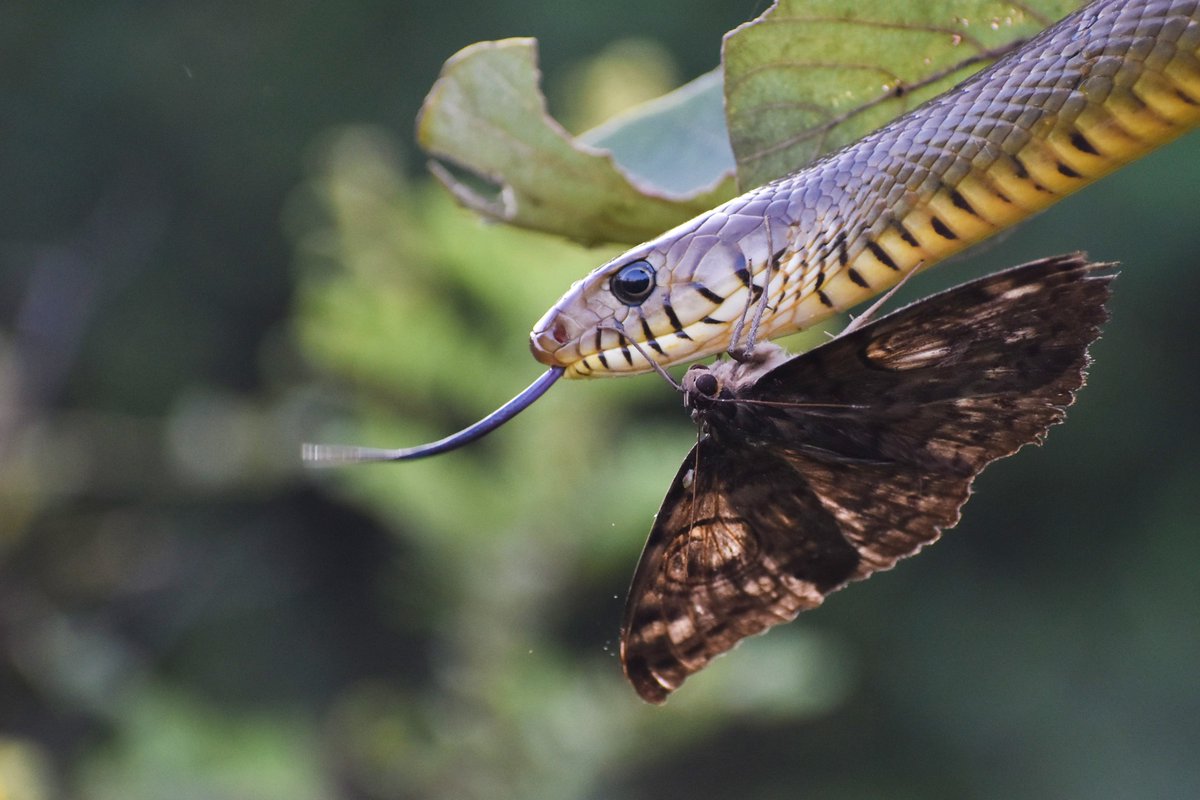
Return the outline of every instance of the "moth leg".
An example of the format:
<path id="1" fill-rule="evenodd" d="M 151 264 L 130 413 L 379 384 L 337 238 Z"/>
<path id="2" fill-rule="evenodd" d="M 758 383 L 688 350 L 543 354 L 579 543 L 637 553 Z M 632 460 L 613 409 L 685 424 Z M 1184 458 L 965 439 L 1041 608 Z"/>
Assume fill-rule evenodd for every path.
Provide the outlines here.
<path id="1" fill-rule="evenodd" d="M 900 280 L 858 317 L 853 318 L 850 322 L 837 336 L 844 336 L 866 325 L 877 314 L 881 307 L 893 297 L 924 264 L 923 259 L 902 276 Z"/>
<path id="2" fill-rule="evenodd" d="M 601 326 L 599 330 L 612 330 L 624 338 L 649 364 L 661 377 L 679 393 L 683 393 L 684 389 L 655 359 L 651 357 L 637 341 L 625 333 L 623 324 L 614 319 L 611 323 Z"/>
<path id="3" fill-rule="evenodd" d="M 747 302 L 744 306 L 731 335 L 729 344 L 726 351 L 734 360 L 741 361 L 746 357 L 750 348 L 741 346 L 742 336 L 745 326 L 747 316 L 754 299 L 753 288 L 748 293 Z M 755 284 L 752 276 L 750 281 L 752 288 Z"/>
<path id="4" fill-rule="evenodd" d="M 757 287 L 752 276 L 747 301 L 732 337 L 727 352 L 733 359 L 740 362 L 751 360 L 758 337 L 759 328 L 769 306 L 769 287 L 775 271 L 778 267 L 778 261 L 775 257 L 770 224 L 766 223 L 766 230 L 768 247 L 764 279 L 759 295 L 755 298 L 754 291 Z M 750 320 L 750 325 L 744 347 L 739 344 L 749 310 L 757 299 L 757 304 Z"/>

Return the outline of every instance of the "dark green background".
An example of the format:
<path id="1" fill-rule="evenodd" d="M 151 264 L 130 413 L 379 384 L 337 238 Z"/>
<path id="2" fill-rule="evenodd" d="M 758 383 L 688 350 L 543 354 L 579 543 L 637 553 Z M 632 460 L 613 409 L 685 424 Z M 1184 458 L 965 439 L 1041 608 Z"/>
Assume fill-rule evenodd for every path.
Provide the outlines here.
<path id="1" fill-rule="evenodd" d="M 385 494 L 422 470 L 503 471 L 503 444 L 488 443 L 443 467 L 416 463 L 356 477 L 306 475 L 296 462 L 298 443 L 340 419 L 422 416 L 439 432 L 468 421 L 476 406 L 411 402 L 403 381 L 319 352 L 338 318 L 311 305 L 345 264 L 316 234 L 344 228 L 312 208 L 313 188 L 345 126 L 375 123 L 403 161 L 390 202 L 404 209 L 410 239 L 430 243 L 421 286 L 467 321 L 483 315 L 491 323 L 456 340 L 422 338 L 403 317 L 360 344 L 387 352 L 419 347 L 455 397 L 474 391 L 483 405 L 504 399 L 536 373 L 522 349 L 532 315 L 490 316 L 487 302 L 511 290 L 540 310 L 583 272 L 544 264 L 496 276 L 484 244 L 455 263 L 478 264 L 479 295 L 461 273 L 438 295 L 438 265 L 456 239 L 490 235 L 427 188 L 411 138 L 413 116 L 445 57 L 474 40 L 537 35 L 554 110 L 580 102 L 572 70 L 615 40 L 636 34 L 662 42 L 686 79 L 715 65 L 720 33 L 763 10 L 762 3 L 540 3 L 12 3 L 0 12 L 0 600 L 0 784 L 18 797 L 120 798 L 431 797 L 1188 798 L 1200 795 L 1200 562 L 1195 298 L 1200 294 L 1200 139 L 1191 136 L 1072 198 L 970 259 L 935 271 L 907 289 L 909 296 L 1025 259 L 1076 249 L 1124 263 L 1107 329 L 1080 404 L 1046 445 L 989 469 L 956 532 L 914 561 L 832 599 L 825 608 L 738 651 L 718 683 L 688 685 L 664 710 L 641 706 L 621 684 L 612 645 L 643 530 L 631 523 L 596 546 L 613 504 L 645 526 L 692 434 L 672 395 L 649 378 L 562 387 L 530 414 L 582 432 L 541 441 L 563 449 L 612 436 L 665 442 L 656 466 L 623 464 L 616 449 L 556 488 L 556 469 L 502 475 L 548 496 L 595 497 L 535 539 L 497 504 L 476 509 L 484 524 L 454 540 Z M 461 670 L 461 653 L 523 639 L 533 627 L 543 660 L 534 675 L 499 665 L 483 685 Z M 502 351 L 502 385 L 467 368 L 489 354 L 468 351 L 472 334 Z M 497 607 L 481 621 L 482 597 L 547 607 L 537 622 Z M 495 436 L 516 442 L 536 424 L 521 422 Z M 482 503 L 465 477 L 455 503 Z M 583 415 L 594 397 L 610 404 L 601 419 Z M 608 491 L 586 492 L 601 471 Z"/>

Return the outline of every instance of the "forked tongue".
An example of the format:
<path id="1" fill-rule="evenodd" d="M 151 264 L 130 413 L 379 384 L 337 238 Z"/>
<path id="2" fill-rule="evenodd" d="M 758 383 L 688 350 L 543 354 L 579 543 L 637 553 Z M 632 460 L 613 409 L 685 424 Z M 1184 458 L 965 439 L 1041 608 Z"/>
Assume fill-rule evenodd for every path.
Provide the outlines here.
<path id="1" fill-rule="evenodd" d="M 309 466 L 320 467 L 359 463 L 413 460 L 454 450 L 478 439 L 499 427 L 530 405 L 548 390 L 564 373 L 564 367 L 552 367 L 516 396 L 486 417 L 456 433 L 434 442 L 408 448 L 396 449 L 373 448 L 344 445 L 326 445 L 305 443 L 302 447 L 302 459 Z"/>

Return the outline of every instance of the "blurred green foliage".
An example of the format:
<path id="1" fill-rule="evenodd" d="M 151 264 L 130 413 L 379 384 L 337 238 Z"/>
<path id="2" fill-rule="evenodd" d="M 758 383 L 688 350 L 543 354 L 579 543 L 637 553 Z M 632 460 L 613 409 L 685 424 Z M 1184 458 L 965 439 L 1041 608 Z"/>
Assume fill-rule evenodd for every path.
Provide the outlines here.
<path id="1" fill-rule="evenodd" d="M 551 301 L 607 253 L 476 222 L 405 162 L 411 118 L 443 59 L 471 40 L 537 33 L 552 101 L 578 92 L 554 76 L 583 73 L 605 43 L 632 34 L 665 41 L 685 78 L 713 67 L 719 33 L 762 9 L 731 4 L 707 8 L 667 1 L 560 9 L 503 2 L 471 9 L 416 4 L 15 6 L 4 11 L 0 104 L 9 145 L 0 149 L 0 375 L 0 796 L 5 798 L 922 797 L 1192 798 L 1200 794 L 1198 511 L 1200 384 L 1193 357 L 1200 139 L 1193 135 L 1069 200 L 968 262 L 937 269 L 905 288 L 909 297 L 1035 256 L 1079 248 L 1125 265 L 1087 389 L 1045 446 L 995 466 L 980 480 L 961 526 L 929 551 L 716 662 L 661 709 L 643 706 L 623 683 L 614 649 L 625 589 L 653 511 L 695 433 L 657 378 L 562 384 L 515 421 L 470 449 L 425 462 L 303 474 L 295 456 L 304 438 L 397 446 L 431 439 L 473 420 L 522 388 L 539 369 L 526 353 L 525 332 Z"/>
<path id="2" fill-rule="evenodd" d="M 515 435 L 492 435 L 475 449 L 432 460 L 400 476 L 392 466 L 322 474 L 407 539 L 413 568 L 437 577 L 437 589 L 413 596 L 415 633 L 439 641 L 436 681 L 392 688 L 398 727 L 412 726 L 384 770 L 403 797 L 538 796 L 555 786 L 562 797 L 587 797 L 596 777 L 639 758 L 644 741 L 656 741 L 668 753 L 685 734 L 711 728 L 722 714 L 760 710 L 780 714 L 778 693 L 790 695 L 795 714 L 827 707 L 837 679 L 811 680 L 829 659 L 807 644 L 793 646 L 772 692 L 764 692 L 733 658 L 666 715 L 648 714 L 624 684 L 615 657 L 615 627 L 622 598 L 601 603 L 579 597 L 579 589 L 626 572 L 666 485 L 685 450 L 671 446 L 689 436 L 686 418 L 663 424 L 678 401 L 661 383 L 632 381 L 561 388 L 511 425 Z M 513 365 L 532 365 L 523 336 L 511 336 L 539 312 L 558 274 L 582 274 L 598 255 L 529 233 L 479 225 L 436 190 L 404 187 L 380 133 L 353 129 L 334 140 L 307 193 L 302 225 L 299 336 L 320 365 L 361 388 L 354 403 L 354 430 L 327 430 L 324 435 L 356 441 L 420 441 L 485 414 L 520 388 L 526 376 Z M 563 612 L 582 602 L 600 611 L 584 623 Z M 639 409 L 657 419 L 649 426 L 624 418 Z M 464 741 L 459 752 L 444 752 L 440 742 Z"/>

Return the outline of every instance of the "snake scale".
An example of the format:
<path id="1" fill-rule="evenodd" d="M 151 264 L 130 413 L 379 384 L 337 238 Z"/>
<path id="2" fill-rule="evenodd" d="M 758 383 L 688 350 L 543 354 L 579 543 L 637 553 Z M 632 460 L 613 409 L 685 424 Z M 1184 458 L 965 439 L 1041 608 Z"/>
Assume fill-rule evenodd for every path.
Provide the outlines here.
<path id="1" fill-rule="evenodd" d="M 730 348 L 748 313 L 761 313 L 760 336 L 769 338 L 804 329 L 897 283 L 910 269 L 923 269 L 1026 218 L 1102 176 L 1160 146 L 1200 123 L 1200 3 L 1195 0 L 1096 0 L 1058 22 L 989 67 L 868 136 L 793 173 L 740 196 L 624 253 L 576 283 L 534 327 L 530 341 L 535 358 L 572 378 L 646 372 L 652 359 L 665 367 Z"/>

